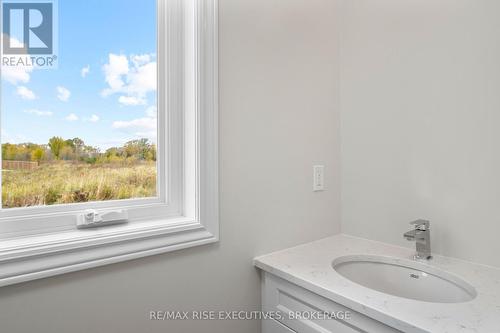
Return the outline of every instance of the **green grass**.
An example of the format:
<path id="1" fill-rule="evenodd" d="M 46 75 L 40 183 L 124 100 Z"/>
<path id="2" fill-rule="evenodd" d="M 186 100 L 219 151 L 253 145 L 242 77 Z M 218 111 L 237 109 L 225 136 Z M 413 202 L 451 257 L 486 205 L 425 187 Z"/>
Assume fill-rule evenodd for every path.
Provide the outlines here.
<path id="1" fill-rule="evenodd" d="M 43 165 L 34 170 L 2 170 L 2 202 L 3 208 L 9 208 L 86 202 L 151 197 L 156 196 L 156 166 L 154 162 L 147 162 L 130 165 L 101 165 L 77 164 L 61 162 Z"/>

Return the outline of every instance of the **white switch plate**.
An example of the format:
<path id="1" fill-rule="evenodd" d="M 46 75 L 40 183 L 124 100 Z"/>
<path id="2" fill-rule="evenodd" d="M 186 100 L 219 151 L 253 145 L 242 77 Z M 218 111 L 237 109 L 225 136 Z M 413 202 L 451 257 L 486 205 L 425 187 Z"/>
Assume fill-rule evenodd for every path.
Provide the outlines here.
<path id="1" fill-rule="evenodd" d="M 317 192 L 318 191 L 324 191 L 324 185 L 325 187 L 324 180 L 324 168 L 326 168 L 322 165 L 317 165 L 313 166 L 313 191 Z"/>

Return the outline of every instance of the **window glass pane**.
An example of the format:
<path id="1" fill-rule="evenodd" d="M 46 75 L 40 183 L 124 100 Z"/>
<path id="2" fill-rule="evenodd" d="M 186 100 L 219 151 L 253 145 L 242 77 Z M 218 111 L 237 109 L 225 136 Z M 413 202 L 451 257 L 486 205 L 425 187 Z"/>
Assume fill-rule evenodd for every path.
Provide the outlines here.
<path id="1" fill-rule="evenodd" d="M 2 0 L 2 52 L 1 97 L 2 183 L 2 209 L 10 208 L 153 197 L 157 195 L 157 37 L 156 0 L 64 0 L 35 2 L 51 5 L 36 7 L 33 1 Z"/>

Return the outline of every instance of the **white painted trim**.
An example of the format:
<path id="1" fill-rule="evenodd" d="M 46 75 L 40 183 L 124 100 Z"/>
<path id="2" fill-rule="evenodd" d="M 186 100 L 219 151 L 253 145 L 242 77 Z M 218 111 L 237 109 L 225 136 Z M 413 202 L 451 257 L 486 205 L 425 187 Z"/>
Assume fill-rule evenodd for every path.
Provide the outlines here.
<path id="1" fill-rule="evenodd" d="M 211 243 L 217 241 L 217 237 L 200 223 L 179 220 L 177 225 L 165 225 L 165 221 L 159 221 L 147 227 L 128 231 L 118 228 L 111 230 L 90 231 L 90 235 L 83 236 L 79 232 L 38 237 L 33 239 L 35 242 L 31 244 L 25 244 L 30 240 L 26 239 L 22 240 L 23 245 L 13 245 L 9 248 L 3 248 L 0 252 L 0 286 L 8 285 L 79 270 L 172 251 L 184 248 Z"/>
<path id="2" fill-rule="evenodd" d="M 192 133 L 183 133 L 183 115 L 184 111 L 182 97 L 184 86 L 183 72 L 176 69 L 182 67 L 184 53 L 176 51 L 182 49 L 186 37 L 183 33 L 182 17 L 184 9 L 184 2 L 192 0 L 157 0 L 157 83 L 158 91 L 157 106 L 158 110 L 157 125 L 157 147 L 158 151 L 157 168 L 157 197 L 67 204 L 0 209 L 0 240 L 14 236 L 22 236 L 35 235 L 41 232 L 54 232 L 73 229 L 76 223 L 76 218 L 89 208 L 104 211 L 126 209 L 129 213 L 130 221 L 147 218 L 155 219 L 163 217 L 182 214 L 183 204 L 183 141 L 185 135 L 196 135 Z"/>
<path id="3" fill-rule="evenodd" d="M 176 163 L 185 163 L 185 156 L 193 151 L 192 167 L 186 166 L 183 172 L 173 176 L 183 179 L 181 187 L 177 189 L 184 197 L 192 200 L 192 204 L 185 204 L 181 214 L 171 214 L 167 212 L 160 218 L 147 215 L 136 215 L 136 221 L 127 225 L 120 225 L 91 230 L 69 230 L 66 225 L 52 225 L 51 229 L 40 227 L 38 235 L 30 232 L 28 236 L 22 232 L 14 238 L 0 238 L 0 286 L 8 285 L 152 255 L 215 242 L 219 240 L 218 191 L 218 51 L 217 0 L 167 0 L 174 10 L 180 10 L 179 15 L 170 12 L 168 36 L 168 43 L 186 43 L 186 38 L 182 38 L 182 32 L 170 26 L 170 19 L 174 18 L 184 23 L 184 19 L 179 16 L 190 2 L 196 14 L 193 33 L 195 45 L 192 49 L 195 54 L 195 73 L 193 81 L 186 79 L 186 73 L 177 72 L 177 79 L 186 80 L 186 84 L 194 83 L 195 87 L 191 90 L 196 99 L 193 113 L 196 126 L 185 127 L 183 132 L 173 128 L 166 140 L 172 140 L 172 135 L 183 135 L 184 149 L 175 152 L 168 165 L 183 155 L 182 161 L 176 160 Z M 167 96 L 168 107 L 183 105 L 189 89 L 175 96 Z M 178 61 L 190 58 L 177 56 L 178 58 L 168 59 L 166 66 L 178 65 Z M 169 113 L 169 124 L 177 123 L 171 117 L 185 118 L 180 113 Z M 188 145 L 186 138 L 190 135 L 195 135 L 192 146 Z M 168 90 L 168 85 L 176 83 L 171 81 L 166 83 Z M 0 232 L 5 231 L 0 223 Z M 147 211 L 147 206 L 143 206 L 143 211 Z"/>

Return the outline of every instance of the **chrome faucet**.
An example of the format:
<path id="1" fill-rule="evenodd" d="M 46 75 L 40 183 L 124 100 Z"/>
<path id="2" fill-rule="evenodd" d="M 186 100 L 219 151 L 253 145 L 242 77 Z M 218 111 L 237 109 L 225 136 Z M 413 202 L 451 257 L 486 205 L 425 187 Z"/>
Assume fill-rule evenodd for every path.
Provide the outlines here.
<path id="1" fill-rule="evenodd" d="M 424 220 L 419 220 L 409 223 L 414 226 L 414 229 L 405 233 L 404 236 L 407 240 L 416 242 L 416 253 L 413 259 L 424 259 L 428 260 L 432 258 L 431 254 L 430 233 L 430 221 Z"/>

